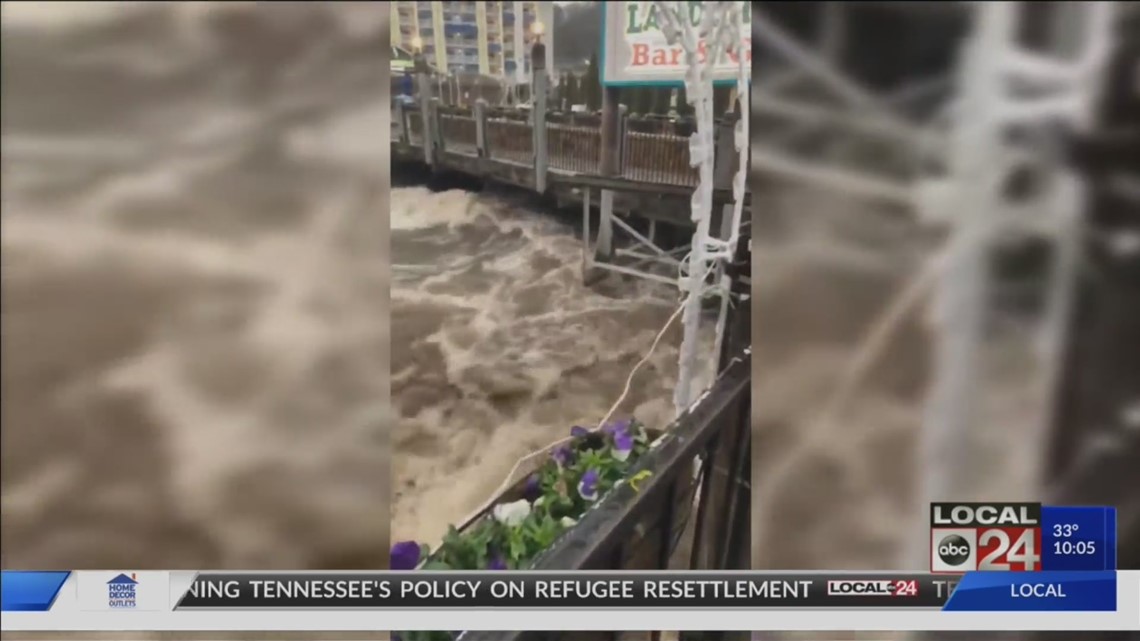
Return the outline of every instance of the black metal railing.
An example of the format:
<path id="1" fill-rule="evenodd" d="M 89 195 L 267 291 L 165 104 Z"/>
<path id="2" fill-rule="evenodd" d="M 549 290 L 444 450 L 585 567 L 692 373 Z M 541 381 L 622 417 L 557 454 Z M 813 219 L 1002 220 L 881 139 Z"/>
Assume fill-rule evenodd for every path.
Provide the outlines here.
<path id="1" fill-rule="evenodd" d="M 488 152 L 489 157 L 493 159 L 525 164 L 530 164 L 534 162 L 533 134 L 531 125 L 524 120 L 499 117 L 487 119 L 485 127 Z"/>
<path id="2" fill-rule="evenodd" d="M 475 118 L 469 111 L 453 111 L 448 113 L 441 113 L 439 120 L 444 149 L 449 152 L 464 154 L 473 156 L 478 154 L 477 133 L 477 126 Z"/>
<path id="3" fill-rule="evenodd" d="M 708 569 L 740 568 L 748 545 L 748 516 L 750 456 L 751 351 L 748 347 L 730 359 L 710 389 L 669 428 L 662 443 L 643 457 L 637 469 L 652 473 L 635 489 L 628 484 L 619 485 L 601 505 L 581 518 L 577 526 L 531 565 L 536 570 L 665 569 L 669 568 Z M 460 641 L 562 641 L 572 635 L 574 640 L 615 639 L 619 632 L 472 632 L 463 634 Z M 716 638 L 716 633 L 700 633 L 700 639 Z"/>
<path id="4" fill-rule="evenodd" d="M 689 187 L 699 185 L 699 170 L 691 165 L 690 138 L 695 130 L 695 122 L 690 118 L 672 118 L 661 116 L 631 116 L 622 119 L 616 176 L 637 182 Z M 590 113 L 580 114 L 551 111 L 545 117 L 547 166 L 552 170 L 599 176 L 602 152 L 600 115 Z M 487 107 L 484 116 L 484 154 L 489 160 L 532 166 L 536 157 L 533 135 L 533 114 L 527 109 L 496 107 Z M 478 157 L 478 121 L 473 108 L 440 104 L 437 109 L 438 131 L 445 151 Z M 420 105 L 407 103 L 404 107 L 409 146 L 422 147 L 424 125 Z M 718 119 L 714 133 L 714 145 L 730 128 Z M 717 164 L 725 161 L 718 153 Z"/>
<path id="5" fill-rule="evenodd" d="M 549 166 L 555 169 L 588 174 L 598 174 L 599 164 L 601 144 L 601 130 L 595 127 L 579 126 L 567 123 L 554 123 L 548 122 L 546 126 L 547 132 L 547 145 Z"/>
<path id="6" fill-rule="evenodd" d="M 646 182 L 691 186 L 699 184 L 699 171 L 690 165 L 690 137 L 670 133 L 647 133 L 626 129 L 622 145 L 621 166 L 621 175 L 627 179 Z"/>

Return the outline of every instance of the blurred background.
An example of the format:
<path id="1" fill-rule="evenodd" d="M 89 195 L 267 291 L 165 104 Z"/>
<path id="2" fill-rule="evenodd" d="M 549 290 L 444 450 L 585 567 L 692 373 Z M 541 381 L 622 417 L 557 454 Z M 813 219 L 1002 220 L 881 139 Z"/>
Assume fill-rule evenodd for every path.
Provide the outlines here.
<path id="1" fill-rule="evenodd" d="M 389 544 L 387 206 L 387 8 L 384 3 L 124 2 L 4 2 L 2 39 L 3 115 L 3 568 L 131 568 L 357 569 L 386 567 Z"/>
<path id="2" fill-rule="evenodd" d="M 1056 504 L 1115 505 L 1120 509 L 1120 568 L 1137 568 L 1136 550 L 1124 542 L 1137 538 L 1137 394 L 1140 390 L 1137 237 L 1137 48 L 1136 11 L 1130 3 L 766 2 L 753 4 L 752 190 L 754 207 L 754 373 L 753 564 L 755 568 L 925 569 L 928 500 L 1035 500 Z M 1078 96 L 1071 114 L 986 129 L 998 103 L 1065 94 Z M 1091 56 L 1078 80 L 1042 81 L 1029 72 L 994 74 L 1015 50 L 1058 64 Z M 1011 6 L 1012 25 L 1001 45 L 968 38 L 993 22 L 996 5 Z M 970 226 L 989 231 L 986 250 L 959 235 Z M 964 121 L 983 128 L 972 144 L 957 137 Z M 984 284 L 977 288 L 978 315 L 971 315 L 971 280 L 980 272 Z M 977 336 L 976 358 L 969 359 L 972 330 Z"/>

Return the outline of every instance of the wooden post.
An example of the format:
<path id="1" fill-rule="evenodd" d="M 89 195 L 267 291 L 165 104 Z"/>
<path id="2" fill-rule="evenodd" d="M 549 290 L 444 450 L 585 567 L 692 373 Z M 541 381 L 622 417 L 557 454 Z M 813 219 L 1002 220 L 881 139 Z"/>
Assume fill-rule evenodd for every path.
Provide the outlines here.
<path id="1" fill-rule="evenodd" d="M 432 85 L 430 71 L 426 61 L 421 52 L 416 52 L 414 61 L 414 65 L 417 75 L 417 86 L 419 93 L 420 116 L 422 121 L 421 138 L 425 162 L 430 166 L 434 166 L 434 123 L 431 116 L 432 96 Z"/>
<path id="2" fill-rule="evenodd" d="M 474 115 L 476 123 L 476 135 L 477 155 L 482 158 L 489 158 L 489 151 L 487 145 L 486 131 L 487 111 L 487 101 L 480 97 L 475 104 Z"/>
<path id="3" fill-rule="evenodd" d="M 592 267 L 593 258 L 591 245 L 590 222 L 591 211 L 592 205 L 591 201 L 592 191 L 589 186 L 584 186 L 583 192 L 583 274 L 588 274 Z"/>
<path id="4" fill-rule="evenodd" d="M 603 92 L 600 173 L 604 176 L 617 176 L 621 174 L 622 116 L 620 103 L 619 89 L 614 87 L 604 87 Z M 596 257 L 610 259 L 613 254 L 613 227 L 612 222 L 614 195 L 613 190 L 603 189 L 601 193 L 601 209 L 597 242 L 595 246 Z"/>
<path id="5" fill-rule="evenodd" d="M 532 123 L 535 176 L 535 191 L 541 194 L 545 193 L 547 185 L 548 154 L 546 128 L 547 95 L 548 81 L 545 65 L 545 45 L 537 39 L 532 48 Z"/>
<path id="6" fill-rule="evenodd" d="M 433 135 L 430 140 L 432 148 L 432 165 L 434 166 L 438 161 L 440 156 L 440 152 L 445 148 L 441 125 L 441 111 L 440 106 L 441 102 L 439 96 L 433 96 L 430 102 L 430 110 L 426 120 L 431 120 L 431 130 Z"/>
<path id="7" fill-rule="evenodd" d="M 619 153 L 621 141 L 619 137 L 620 131 L 620 109 L 619 102 L 620 98 L 619 89 L 615 87 L 604 87 L 602 112 L 600 173 L 604 176 L 615 176 L 620 174 L 620 160 Z"/>
<path id="8" fill-rule="evenodd" d="M 431 116 L 432 96 L 431 76 L 421 72 L 420 77 L 420 119 L 424 122 L 420 132 L 421 143 L 424 148 L 424 162 L 432 168 L 435 164 L 435 123 Z"/>
<path id="9" fill-rule="evenodd" d="M 401 143 L 408 144 L 410 140 L 408 128 L 406 106 L 402 97 L 396 101 L 396 110 L 395 114 L 399 129 L 399 139 Z"/>

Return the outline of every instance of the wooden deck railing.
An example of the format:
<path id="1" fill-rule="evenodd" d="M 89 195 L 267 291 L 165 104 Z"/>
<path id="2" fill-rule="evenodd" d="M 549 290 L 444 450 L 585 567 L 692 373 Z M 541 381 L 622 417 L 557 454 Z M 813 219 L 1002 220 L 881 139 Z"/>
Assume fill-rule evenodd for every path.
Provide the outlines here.
<path id="1" fill-rule="evenodd" d="M 472 155 L 477 155 L 478 151 L 477 138 L 477 126 L 475 118 L 471 115 L 451 114 L 440 114 L 440 121 L 441 132 L 444 143 L 444 149 L 450 152 L 461 153 Z"/>
<path id="2" fill-rule="evenodd" d="M 599 128 L 555 123 L 547 123 L 547 137 L 550 168 L 586 174 L 598 174 L 601 145 L 601 133 Z"/>
<path id="3" fill-rule="evenodd" d="M 602 151 L 600 118 L 594 114 L 547 113 L 544 119 L 546 150 L 536 150 L 532 115 L 528 110 L 481 107 L 471 109 L 439 106 L 431 110 L 438 124 L 437 132 L 445 152 L 477 157 L 518 165 L 533 165 L 543 157 L 549 171 L 599 176 Z M 699 183 L 698 170 L 690 165 L 689 145 L 695 125 L 689 120 L 657 117 L 623 117 L 620 123 L 617 177 L 644 183 L 692 187 Z M 406 121 L 402 128 L 395 123 L 392 140 L 403 142 L 402 131 L 411 147 L 422 147 L 424 127 L 421 108 L 416 105 L 404 105 L 393 112 L 398 116 L 392 122 L 399 123 L 400 113 Z M 480 150 L 480 129 L 484 148 Z M 717 133 L 726 129 L 718 126 Z"/>
<path id="4" fill-rule="evenodd" d="M 492 159 L 518 163 L 529 164 L 534 162 L 533 134 L 531 125 L 524 121 L 505 118 L 487 119 L 486 128 L 488 155 Z"/>

